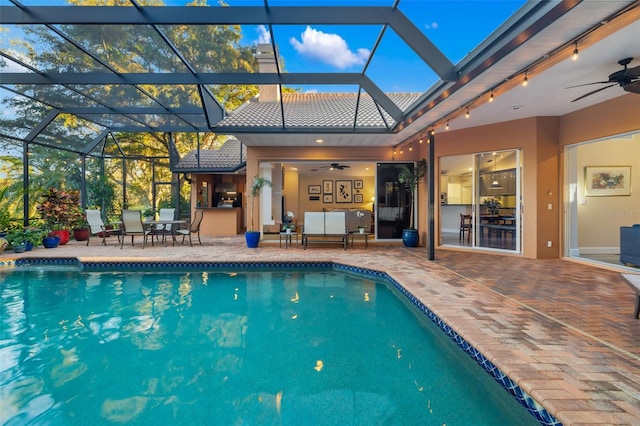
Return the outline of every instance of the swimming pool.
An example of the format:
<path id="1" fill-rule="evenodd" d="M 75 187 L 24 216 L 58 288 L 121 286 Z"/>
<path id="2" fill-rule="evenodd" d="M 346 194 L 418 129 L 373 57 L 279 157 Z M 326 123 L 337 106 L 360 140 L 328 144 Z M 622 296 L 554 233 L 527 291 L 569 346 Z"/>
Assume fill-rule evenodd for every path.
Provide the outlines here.
<path id="1" fill-rule="evenodd" d="M 125 423 L 130 424 L 431 424 L 536 424 L 536 420 L 491 378 L 421 311 L 411 308 L 388 281 L 372 271 L 337 271 L 336 265 L 276 266 L 245 269 L 239 267 L 176 265 L 129 264 L 123 271 L 113 271 L 114 265 L 101 264 L 79 267 L 21 268 L 3 273 L 0 354 L 4 364 L 0 376 L 4 422 L 47 424 Z"/>

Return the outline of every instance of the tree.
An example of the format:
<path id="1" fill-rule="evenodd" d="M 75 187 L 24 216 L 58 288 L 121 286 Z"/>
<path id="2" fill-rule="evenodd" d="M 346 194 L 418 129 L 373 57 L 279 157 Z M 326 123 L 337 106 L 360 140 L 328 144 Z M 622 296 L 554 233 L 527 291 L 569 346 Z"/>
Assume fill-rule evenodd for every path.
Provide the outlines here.
<path id="1" fill-rule="evenodd" d="M 414 229 L 414 215 L 413 200 L 415 192 L 419 184 L 426 174 L 428 169 L 427 163 L 426 159 L 422 159 L 417 162 L 413 168 L 403 165 L 398 175 L 398 181 L 405 186 L 409 191 L 409 203 L 410 225 L 410 229 Z"/>

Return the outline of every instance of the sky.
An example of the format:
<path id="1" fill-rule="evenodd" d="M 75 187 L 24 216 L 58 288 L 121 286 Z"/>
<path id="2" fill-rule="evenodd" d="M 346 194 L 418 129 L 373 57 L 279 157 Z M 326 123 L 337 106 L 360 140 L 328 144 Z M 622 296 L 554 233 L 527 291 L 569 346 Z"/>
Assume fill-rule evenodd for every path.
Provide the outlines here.
<path id="1" fill-rule="evenodd" d="M 283 68 L 287 72 L 333 72 L 364 73 L 385 92 L 424 92 L 440 79 L 400 38 L 390 27 L 386 31 L 367 66 L 368 62 L 382 29 L 380 26 L 311 25 L 277 25 L 272 28 L 275 42 L 279 50 Z M 447 58 L 455 65 L 461 60 L 526 2 L 519 0 L 400 0 L 398 7 Z M 395 0 L 268 0 L 269 6 L 337 6 L 392 6 Z M 242 44 L 251 45 L 271 42 L 268 26 L 242 26 L 243 37 Z M 325 85 L 296 87 L 304 92 L 353 92 L 358 88 Z M 264 6 L 264 0 L 225 0 L 229 6 Z M 54 5 L 65 4 L 64 0 L 20 0 L 24 5 Z M 181 6 L 187 4 L 187 0 L 164 0 L 167 6 Z M 8 0 L 0 0 L 0 5 L 9 5 Z M 218 4 L 213 0 L 208 0 L 211 5 Z"/>

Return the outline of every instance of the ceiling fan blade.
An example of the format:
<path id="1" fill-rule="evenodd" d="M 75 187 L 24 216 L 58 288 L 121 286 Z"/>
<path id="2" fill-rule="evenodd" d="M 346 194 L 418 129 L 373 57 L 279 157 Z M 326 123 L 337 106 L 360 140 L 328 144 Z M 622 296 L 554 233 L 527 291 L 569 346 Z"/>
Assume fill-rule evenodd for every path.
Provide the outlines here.
<path id="1" fill-rule="evenodd" d="M 609 81 L 598 81 L 600 82 L 595 82 L 582 84 L 578 85 L 570 86 L 566 87 L 566 89 L 571 88 L 580 87 L 597 84 L 603 84 L 612 83 Z"/>
<path id="2" fill-rule="evenodd" d="M 575 102 L 584 98 L 591 95 L 606 89 L 618 85 L 616 84 L 611 84 L 611 85 L 603 87 L 585 94 L 571 101 L 571 102 Z"/>
<path id="3" fill-rule="evenodd" d="M 624 85 L 623 88 L 626 91 L 632 93 L 640 94 L 640 80 Z"/>
<path id="4" fill-rule="evenodd" d="M 640 77 L 640 66 L 638 66 L 631 68 L 627 69 L 626 74 L 626 76 L 633 78 Z"/>

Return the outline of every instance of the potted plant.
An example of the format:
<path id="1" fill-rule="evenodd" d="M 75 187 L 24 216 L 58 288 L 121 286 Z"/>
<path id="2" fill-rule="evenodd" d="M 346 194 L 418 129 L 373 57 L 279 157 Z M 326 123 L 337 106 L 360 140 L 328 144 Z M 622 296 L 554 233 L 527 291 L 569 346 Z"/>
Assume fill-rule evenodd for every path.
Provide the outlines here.
<path id="1" fill-rule="evenodd" d="M 490 197 L 492 198 L 488 198 L 484 199 L 483 203 L 487 209 L 487 212 L 491 215 L 496 215 L 498 214 L 498 210 L 501 206 L 501 201 L 496 198 Z"/>
<path id="2" fill-rule="evenodd" d="M 425 176 L 427 172 L 427 163 L 426 159 L 422 159 L 417 162 L 413 168 L 402 166 L 400 173 L 398 175 L 398 181 L 406 187 L 409 191 L 409 207 L 410 227 L 403 230 L 402 238 L 403 244 L 407 247 L 417 247 L 419 242 L 419 236 L 417 230 L 414 226 L 414 217 L 413 198 L 416 190 L 419 184 Z"/>
<path id="3" fill-rule="evenodd" d="M 50 188 L 46 193 L 41 196 L 42 200 L 37 206 L 37 210 L 41 217 L 52 232 L 59 235 L 60 239 L 60 244 L 66 244 L 69 239 L 69 231 L 78 209 L 79 203 L 79 191 L 66 191 L 55 188 Z"/>
<path id="4" fill-rule="evenodd" d="M 38 227 L 31 226 L 24 229 L 24 234 L 26 245 L 26 250 L 29 251 L 41 244 L 43 238 L 47 233 L 46 231 Z"/>
<path id="5" fill-rule="evenodd" d="M 71 224 L 73 232 L 73 236 L 76 241 L 87 241 L 89 238 L 89 226 L 84 213 L 80 207 L 78 206 L 76 210 L 73 214 Z"/>
<path id="6" fill-rule="evenodd" d="M 12 229 L 7 232 L 5 238 L 8 244 L 8 248 L 12 249 L 16 253 L 21 253 L 26 251 L 26 239 L 25 230 L 16 228 L 17 229 Z"/>
<path id="7" fill-rule="evenodd" d="M 155 218 L 155 213 L 156 213 L 154 209 L 150 207 L 146 207 L 142 212 L 142 215 L 145 221 L 153 221 Z"/>
<path id="8" fill-rule="evenodd" d="M 356 213 L 356 215 L 359 219 L 359 224 L 357 228 L 358 228 L 359 233 L 363 234 L 365 232 L 364 219 L 365 213 L 358 210 Z"/>
<path id="9" fill-rule="evenodd" d="M 260 238 L 260 231 L 254 231 L 254 208 L 255 198 L 259 197 L 264 187 L 267 186 L 271 187 L 272 183 L 269 179 L 259 176 L 254 176 L 249 189 L 250 205 L 249 203 L 250 209 L 251 227 L 245 234 L 245 238 L 247 247 L 252 248 L 258 247 Z"/>
<path id="10" fill-rule="evenodd" d="M 295 216 L 293 212 L 289 211 L 283 218 L 284 224 L 283 229 L 284 227 L 285 232 L 290 233 L 295 229 L 295 224 L 293 223 L 292 222 Z"/>
<path id="11" fill-rule="evenodd" d="M 60 240 L 60 239 L 59 235 L 54 233 L 54 231 L 52 231 L 48 233 L 42 238 L 42 243 L 45 248 L 54 248 L 58 247 Z"/>

